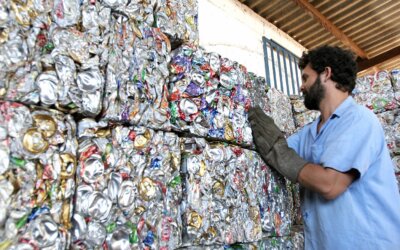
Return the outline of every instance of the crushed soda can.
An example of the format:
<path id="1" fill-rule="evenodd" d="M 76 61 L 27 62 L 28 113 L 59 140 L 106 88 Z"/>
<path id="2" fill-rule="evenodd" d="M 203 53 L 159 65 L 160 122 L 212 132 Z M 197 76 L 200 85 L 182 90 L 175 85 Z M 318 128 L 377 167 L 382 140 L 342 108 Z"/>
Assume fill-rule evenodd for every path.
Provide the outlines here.
<path id="1" fill-rule="evenodd" d="M 238 242 L 250 242 L 259 240 L 265 235 L 288 235 L 291 223 L 292 200 L 290 191 L 286 188 L 287 182 L 264 164 L 258 154 L 253 151 L 221 143 L 208 143 L 204 138 L 182 138 L 182 163 L 181 170 L 184 179 L 183 184 L 184 195 L 181 206 L 183 226 L 183 246 L 223 244 L 232 244 Z"/>
<path id="2" fill-rule="evenodd" d="M 289 97 L 275 88 L 270 88 L 264 95 L 263 100 L 264 100 L 262 108 L 264 112 L 272 118 L 277 126 L 282 131 L 287 135 L 292 134 L 295 130 L 295 124 L 294 122 L 292 108 Z"/>
<path id="3" fill-rule="evenodd" d="M 189 44 L 186 44 L 173 51 L 170 65 L 169 96 L 171 117 L 170 118 L 172 128 L 176 131 L 187 131 L 194 135 L 216 139 L 239 144 L 252 145 L 252 138 L 250 126 L 247 120 L 247 111 L 251 104 L 249 85 L 246 68 L 241 65 L 226 58 L 221 58 L 217 53 L 208 53 L 201 49 Z"/>
<path id="4" fill-rule="evenodd" d="M 367 107 L 377 113 L 383 112 L 387 110 L 392 110 L 398 107 L 398 104 L 395 98 L 395 93 L 392 86 L 391 81 L 391 77 L 388 71 L 379 71 L 372 75 L 368 75 L 363 77 L 357 78 L 356 83 L 355 89 L 353 91 L 353 95 L 356 102 Z"/>
<path id="5" fill-rule="evenodd" d="M 37 107 L 28 107 L 21 104 L 12 102 L 0 101 L 0 212 L 0 242 L 16 249 L 25 249 L 22 245 L 35 249 L 65 249 L 69 247 L 71 222 L 73 208 L 72 201 L 75 190 L 75 173 L 77 165 L 76 157 L 77 143 L 75 135 L 76 131 L 76 126 L 72 117 L 53 110 L 49 110 Z"/>
<path id="6" fill-rule="evenodd" d="M 179 138 L 173 133 L 157 131 L 143 127 L 133 127 L 109 124 L 103 121 L 97 122 L 92 119 L 85 118 L 78 124 L 79 147 L 78 151 L 77 188 L 75 199 L 76 206 L 73 219 L 72 244 L 75 249 L 80 249 L 104 247 L 110 249 L 176 249 L 180 244 L 182 226 L 179 205 L 182 196 L 181 177 L 179 173 L 180 159 L 180 147 Z"/>

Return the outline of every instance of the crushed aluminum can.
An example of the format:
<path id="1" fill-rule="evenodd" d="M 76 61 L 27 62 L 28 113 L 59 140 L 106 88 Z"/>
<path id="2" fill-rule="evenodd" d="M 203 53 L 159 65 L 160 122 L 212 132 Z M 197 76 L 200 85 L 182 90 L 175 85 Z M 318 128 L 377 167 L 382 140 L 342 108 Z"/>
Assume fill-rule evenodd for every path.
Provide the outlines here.
<path id="1" fill-rule="evenodd" d="M 54 3 L 52 11 L 52 16 L 54 21 L 57 25 L 61 27 L 65 27 L 69 26 L 76 25 L 79 19 L 81 14 L 80 9 L 80 1 L 78 0 L 54 0 Z"/>
<path id="2" fill-rule="evenodd" d="M 72 200 L 75 188 L 75 172 L 77 165 L 76 158 L 77 142 L 75 137 L 76 126 L 74 121 L 70 115 L 65 115 L 57 111 L 34 107 L 29 108 L 21 104 L 10 102 L 0 101 L 0 153 L 1 157 L 0 168 L 0 194 L 0 211 L 4 212 L 5 217 L 0 215 L 0 231 L 7 232 L 0 235 L 0 241 L 8 241 L 18 250 L 18 245 L 27 243 L 35 248 L 47 249 L 64 249 L 69 247 L 72 210 Z"/>

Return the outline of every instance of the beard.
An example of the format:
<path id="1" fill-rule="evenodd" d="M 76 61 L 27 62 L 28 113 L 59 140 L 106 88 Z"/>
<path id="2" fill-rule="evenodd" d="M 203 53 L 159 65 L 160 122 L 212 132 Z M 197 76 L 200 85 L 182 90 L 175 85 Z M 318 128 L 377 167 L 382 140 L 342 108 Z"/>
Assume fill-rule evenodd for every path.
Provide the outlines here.
<path id="1" fill-rule="evenodd" d="M 321 82 L 319 74 L 316 79 L 309 89 L 303 91 L 304 97 L 304 103 L 306 108 L 310 110 L 319 110 L 319 106 L 321 102 L 325 95 L 325 89 Z"/>

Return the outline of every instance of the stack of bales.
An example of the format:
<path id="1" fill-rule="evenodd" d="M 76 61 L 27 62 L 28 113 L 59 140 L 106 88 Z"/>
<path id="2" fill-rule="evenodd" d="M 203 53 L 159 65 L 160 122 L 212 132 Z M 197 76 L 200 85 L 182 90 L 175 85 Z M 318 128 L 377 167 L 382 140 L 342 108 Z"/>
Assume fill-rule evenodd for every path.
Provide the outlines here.
<path id="1" fill-rule="evenodd" d="M 375 113 L 379 113 L 394 109 L 398 107 L 395 97 L 393 89 L 389 72 L 385 71 L 380 71 L 372 75 L 368 75 L 358 78 L 357 77 L 355 89 L 353 91 L 353 95 L 356 102 L 369 108 Z"/>
<path id="2" fill-rule="evenodd" d="M 275 247 L 302 246 L 301 238 L 292 232 L 293 204 L 290 183 L 266 165 L 252 148 L 252 133 L 247 119 L 249 107 L 259 105 L 271 116 L 287 136 L 295 130 L 288 97 L 273 88 L 266 91 L 265 79 L 248 72 L 243 65 L 197 47 L 198 42 L 196 1 L 91 1 L 87 0 L 23 1 L 5 0 L 0 5 L 0 156 L 0 247 L 7 249 L 165 249 L 204 247 Z"/>

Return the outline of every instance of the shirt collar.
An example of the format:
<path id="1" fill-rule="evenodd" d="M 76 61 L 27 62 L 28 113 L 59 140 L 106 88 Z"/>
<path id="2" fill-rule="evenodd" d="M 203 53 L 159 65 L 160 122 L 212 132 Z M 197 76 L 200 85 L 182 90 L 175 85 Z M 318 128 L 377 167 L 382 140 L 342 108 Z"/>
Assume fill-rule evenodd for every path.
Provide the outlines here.
<path id="1" fill-rule="evenodd" d="M 331 116 L 330 119 L 333 119 L 337 117 L 340 118 L 349 107 L 355 104 L 355 102 L 351 95 L 349 96 L 338 106 Z M 311 132 L 314 139 L 318 136 L 317 131 L 317 127 L 321 118 L 321 115 L 320 115 L 311 126 Z M 323 126 L 320 131 L 320 133 L 322 132 L 329 122 L 328 120 Z"/>
<path id="2" fill-rule="evenodd" d="M 354 105 L 355 102 L 351 95 L 349 96 L 338 106 L 331 116 L 331 119 L 337 117 L 339 117 L 339 119 L 350 106 Z"/>

